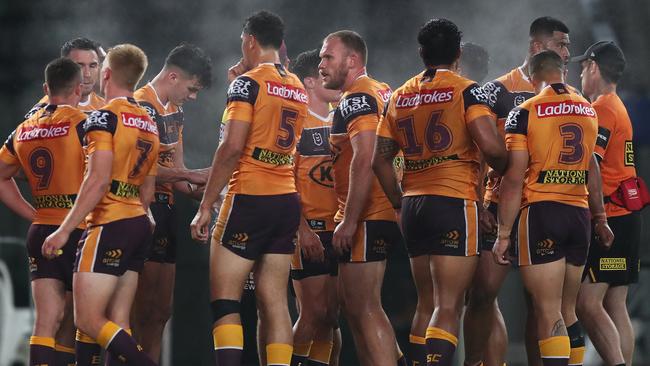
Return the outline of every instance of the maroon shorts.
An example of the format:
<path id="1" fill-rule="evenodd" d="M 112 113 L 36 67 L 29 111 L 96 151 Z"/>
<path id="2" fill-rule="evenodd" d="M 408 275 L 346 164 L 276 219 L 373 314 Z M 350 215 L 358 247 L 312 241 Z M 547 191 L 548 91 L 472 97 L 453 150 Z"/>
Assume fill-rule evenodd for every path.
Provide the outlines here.
<path id="1" fill-rule="evenodd" d="M 75 272 L 88 272 L 101 273 L 120 276 L 128 270 L 134 271 L 139 273 L 143 267 L 148 247 L 150 243 L 152 233 L 149 218 L 145 215 L 119 220 L 87 228 L 79 243 L 75 265 Z"/>
<path id="2" fill-rule="evenodd" d="M 63 282 L 67 291 L 72 291 L 72 276 L 77 245 L 84 230 L 76 229 L 70 234 L 68 241 L 62 249 L 64 253 L 53 259 L 44 258 L 41 253 L 42 244 L 48 236 L 58 229 L 58 226 L 50 225 L 32 224 L 29 228 L 27 235 L 27 246 L 29 265 L 29 269 L 32 280 L 44 278 L 50 278 L 59 280 Z"/>
<path id="3" fill-rule="evenodd" d="M 315 262 L 307 260 L 304 256 L 299 245 L 297 246 L 292 259 L 291 268 L 291 278 L 294 280 L 301 280 L 305 278 L 322 275 L 338 276 L 338 262 L 332 246 L 333 231 L 318 231 L 316 233 L 324 247 L 324 262 Z"/>
<path id="4" fill-rule="evenodd" d="M 243 258 L 255 260 L 265 254 L 294 254 L 301 211 L 298 193 L 276 195 L 262 195 L 228 194 L 222 204 L 212 237 L 214 242 L 222 245 Z"/>
<path id="5" fill-rule="evenodd" d="M 518 234 L 518 264 L 521 266 L 547 263 L 566 258 L 567 263 L 578 266 L 585 265 L 590 242 L 591 230 L 589 209 L 550 201 L 534 202 L 521 210 L 517 228 Z"/>
<path id="6" fill-rule="evenodd" d="M 477 202 L 458 198 L 433 195 L 423 195 L 419 196 L 408 196 L 403 199 L 401 218 L 408 253 L 410 257 L 425 255 L 474 256 L 478 255 L 478 240 L 479 236 L 478 221 L 478 209 Z"/>
<path id="7" fill-rule="evenodd" d="M 395 221 L 381 220 L 368 220 L 359 222 L 350 251 L 344 253 L 338 257 L 339 263 L 361 263 L 368 262 L 383 261 L 387 259 L 387 255 L 390 248 L 403 244 L 403 238 L 398 225 Z"/>

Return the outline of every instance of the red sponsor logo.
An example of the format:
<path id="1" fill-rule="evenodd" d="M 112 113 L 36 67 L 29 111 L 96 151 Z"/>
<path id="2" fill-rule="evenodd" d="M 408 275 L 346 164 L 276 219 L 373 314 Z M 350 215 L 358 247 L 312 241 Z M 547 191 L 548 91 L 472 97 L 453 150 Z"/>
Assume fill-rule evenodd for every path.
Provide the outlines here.
<path id="1" fill-rule="evenodd" d="M 387 103 L 393 91 L 389 88 L 387 89 L 378 90 L 377 93 L 380 97 L 384 103 Z"/>
<path id="2" fill-rule="evenodd" d="M 129 113 L 122 113 L 122 122 L 126 127 L 135 128 L 145 132 L 153 134 L 158 135 L 158 129 L 156 124 L 152 121 L 148 115 L 137 115 Z"/>
<path id="3" fill-rule="evenodd" d="M 453 98 L 453 86 L 448 88 L 433 89 L 427 90 L 422 90 L 418 93 L 400 94 L 397 96 L 396 103 L 396 108 L 410 108 L 422 105 L 429 105 L 450 102 Z"/>
<path id="4" fill-rule="evenodd" d="M 20 129 L 17 134 L 16 140 L 20 142 L 25 141 L 63 137 L 69 135 L 70 125 L 69 121 L 61 123 L 50 125 L 42 125 L 30 126 L 24 127 Z"/>
<path id="5" fill-rule="evenodd" d="M 546 118 L 560 116 L 573 116 L 596 117 L 596 112 L 590 104 L 585 102 L 562 101 L 560 102 L 556 102 L 544 103 L 536 105 L 535 106 L 538 118 Z"/>
<path id="6" fill-rule="evenodd" d="M 304 89 L 299 88 L 292 86 L 270 81 L 266 81 L 267 89 L 267 94 L 285 99 L 294 101 L 305 104 L 309 101 L 306 93 Z"/>

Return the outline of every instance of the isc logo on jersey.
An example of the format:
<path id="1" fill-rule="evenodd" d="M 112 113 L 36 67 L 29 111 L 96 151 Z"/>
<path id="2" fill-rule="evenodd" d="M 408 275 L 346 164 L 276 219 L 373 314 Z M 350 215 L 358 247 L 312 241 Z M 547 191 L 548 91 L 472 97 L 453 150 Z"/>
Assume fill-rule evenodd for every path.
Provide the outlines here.
<path id="1" fill-rule="evenodd" d="M 267 94 L 273 96 L 279 97 L 285 99 L 295 101 L 300 103 L 307 104 L 308 100 L 307 94 L 303 89 L 280 83 L 270 81 L 266 81 L 267 89 Z"/>
<path id="2" fill-rule="evenodd" d="M 453 87 L 448 88 L 433 89 L 427 90 L 423 90 L 418 93 L 401 94 L 397 96 L 397 99 L 395 104 L 397 109 L 410 108 L 422 105 L 429 105 L 450 102 L 453 98 Z"/>
<path id="3" fill-rule="evenodd" d="M 70 122 L 66 122 L 53 125 L 43 125 L 33 126 L 22 128 L 18 131 L 16 139 L 19 142 L 41 139 L 46 139 L 62 137 L 67 136 L 69 132 Z"/>
<path id="4" fill-rule="evenodd" d="M 560 102 L 543 103 L 535 106 L 538 118 L 546 118 L 558 116 L 577 116 L 596 117 L 596 113 L 589 103 L 581 102 L 564 101 Z"/>
<path id="5" fill-rule="evenodd" d="M 231 84 L 227 92 L 227 96 L 236 97 L 249 98 L 251 82 L 252 81 L 241 78 L 236 78 Z"/>
<path id="6" fill-rule="evenodd" d="M 157 126 L 148 116 L 144 116 L 127 113 L 122 113 L 122 121 L 124 126 L 132 128 L 136 128 L 145 132 L 153 134 L 158 135 L 158 131 Z"/>

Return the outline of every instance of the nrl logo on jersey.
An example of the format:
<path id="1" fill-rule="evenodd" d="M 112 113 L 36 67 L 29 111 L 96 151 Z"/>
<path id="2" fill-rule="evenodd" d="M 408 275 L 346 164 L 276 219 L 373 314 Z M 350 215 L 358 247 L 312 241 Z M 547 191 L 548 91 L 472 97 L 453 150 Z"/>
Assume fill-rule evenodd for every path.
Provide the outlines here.
<path id="1" fill-rule="evenodd" d="M 292 86 L 270 81 L 266 82 L 267 87 L 267 91 L 268 95 L 279 97 L 285 99 L 294 101 L 305 104 L 309 101 L 306 93 L 303 89 Z"/>
<path id="2" fill-rule="evenodd" d="M 67 136 L 69 132 L 70 122 L 66 122 L 53 125 L 44 125 L 30 126 L 22 128 L 18 131 L 16 139 L 19 142 L 41 139 L 45 139 L 61 137 Z"/>
<path id="3" fill-rule="evenodd" d="M 158 135 L 158 129 L 156 124 L 147 116 L 137 115 L 129 113 L 122 113 L 122 122 L 124 126 L 132 128 L 136 128 L 142 131 L 153 134 Z"/>

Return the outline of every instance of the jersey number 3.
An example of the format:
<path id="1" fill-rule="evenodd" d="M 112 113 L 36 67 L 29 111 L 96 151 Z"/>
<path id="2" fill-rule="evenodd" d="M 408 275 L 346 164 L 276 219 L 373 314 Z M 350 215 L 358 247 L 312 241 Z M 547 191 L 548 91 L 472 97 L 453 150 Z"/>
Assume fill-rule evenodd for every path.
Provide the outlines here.
<path id="1" fill-rule="evenodd" d="M 565 164 L 576 164 L 581 162 L 584 155 L 584 151 L 582 142 L 583 138 L 583 132 L 580 125 L 573 123 L 568 123 L 560 126 L 560 133 L 563 138 L 563 146 L 564 150 L 560 151 L 559 162 Z"/>

